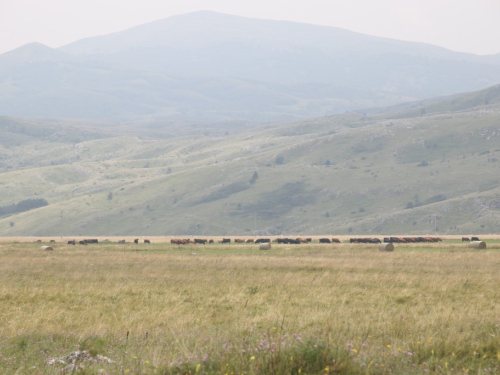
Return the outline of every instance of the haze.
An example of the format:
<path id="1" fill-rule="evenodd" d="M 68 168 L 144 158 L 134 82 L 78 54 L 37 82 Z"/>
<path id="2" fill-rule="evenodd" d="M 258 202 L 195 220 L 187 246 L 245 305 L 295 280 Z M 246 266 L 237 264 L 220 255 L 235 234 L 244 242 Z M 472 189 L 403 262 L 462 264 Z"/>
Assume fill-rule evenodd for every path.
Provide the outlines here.
<path id="1" fill-rule="evenodd" d="M 16 1 L 0 0 L 0 54 L 28 43 L 39 42 L 55 48 L 83 38 L 120 31 L 134 26 L 175 15 L 201 10 L 208 10 L 249 17 L 292 21 L 338 27 L 371 35 L 433 44 L 457 51 L 479 54 L 495 54 L 500 52 L 498 40 L 500 25 L 497 21 L 500 14 L 500 3 L 496 0 L 442 0 L 438 2 L 431 0 L 412 1 L 408 0 L 337 0 L 333 1 L 317 0 L 254 0 L 250 1 L 212 0 L 161 1 L 157 0 L 90 0 L 83 2 L 69 2 L 65 0 L 20 0 Z"/>

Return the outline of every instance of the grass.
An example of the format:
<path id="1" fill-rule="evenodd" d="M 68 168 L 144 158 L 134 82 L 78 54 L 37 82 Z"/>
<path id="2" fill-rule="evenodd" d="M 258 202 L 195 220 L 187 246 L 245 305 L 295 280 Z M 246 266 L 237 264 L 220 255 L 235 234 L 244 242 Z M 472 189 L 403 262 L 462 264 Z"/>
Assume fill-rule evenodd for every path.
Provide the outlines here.
<path id="1" fill-rule="evenodd" d="M 237 374 L 301 374 L 470 373 L 500 373 L 500 326 L 498 322 L 500 279 L 500 244 L 493 242 L 486 251 L 471 250 L 458 243 L 397 246 L 394 253 L 379 253 L 375 246 L 342 244 L 336 245 L 275 246 L 268 252 L 258 251 L 256 245 L 173 246 L 168 244 L 139 245 L 110 243 L 84 247 L 55 244 L 54 252 L 40 252 L 37 244 L 22 242 L 0 242 L 0 368 L 4 374 L 61 374 L 62 364 L 47 365 L 47 360 L 63 357 L 80 348 L 111 358 L 115 363 L 89 363 L 80 373 L 141 374 Z"/>

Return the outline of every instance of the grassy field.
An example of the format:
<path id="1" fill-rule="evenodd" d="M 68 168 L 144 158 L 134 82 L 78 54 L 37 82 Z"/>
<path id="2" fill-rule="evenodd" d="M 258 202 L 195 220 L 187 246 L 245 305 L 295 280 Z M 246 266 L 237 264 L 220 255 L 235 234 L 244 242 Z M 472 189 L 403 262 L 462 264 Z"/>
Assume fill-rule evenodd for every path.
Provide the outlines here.
<path id="1" fill-rule="evenodd" d="M 375 245 L 276 245 L 269 251 L 258 251 L 256 245 L 175 246 L 163 243 L 144 245 L 110 243 L 84 246 L 69 246 L 56 243 L 52 252 L 41 252 L 38 244 L 19 240 L 14 242 L 0 241 L 0 368 L 2 374 L 50 374 L 73 373 L 72 369 L 56 360 L 81 349 L 110 358 L 114 363 L 82 360 L 74 373 L 145 374 L 195 373 L 218 374 L 383 374 L 460 373 L 479 374 L 500 373 L 500 298 L 500 242 L 488 241 L 488 250 L 472 250 L 455 240 L 423 245 L 398 245 L 394 253 L 380 253 Z"/>

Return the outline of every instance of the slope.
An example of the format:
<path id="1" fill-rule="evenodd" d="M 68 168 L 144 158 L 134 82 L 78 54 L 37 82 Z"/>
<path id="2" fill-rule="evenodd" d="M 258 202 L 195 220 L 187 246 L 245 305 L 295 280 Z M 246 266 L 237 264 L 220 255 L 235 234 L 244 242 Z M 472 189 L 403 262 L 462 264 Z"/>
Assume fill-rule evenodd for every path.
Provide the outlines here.
<path id="1" fill-rule="evenodd" d="M 442 233 L 452 234 L 496 232 L 500 221 L 500 111 L 495 99 L 486 105 L 480 99 L 485 92 L 478 92 L 456 99 L 464 102 L 477 101 L 482 103 L 480 107 L 402 118 L 349 114 L 292 122 L 275 123 L 238 133 L 214 132 L 208 135 L 201 129 L 198 134 L 173 138 L 138 137 L 116 130 L 114 136 L 74 143 L 64 142 L 47 147 L 47 140 L 42 138 L 36 143 L 10 147 L 3 160 L 14 167 L 0 174 L 0 187 L 7 193 L 0 196 L 0 206 L 8 206 L 30 198 L 45 198 L 50 205 L 0 219 L 0 235 L 58 235 L 61 231 L 60 214 L 64 215 L 64 233 L 74 235 L 163 235 L 328 234 L 380 234 L 405 233 L 417 234 Z"/>

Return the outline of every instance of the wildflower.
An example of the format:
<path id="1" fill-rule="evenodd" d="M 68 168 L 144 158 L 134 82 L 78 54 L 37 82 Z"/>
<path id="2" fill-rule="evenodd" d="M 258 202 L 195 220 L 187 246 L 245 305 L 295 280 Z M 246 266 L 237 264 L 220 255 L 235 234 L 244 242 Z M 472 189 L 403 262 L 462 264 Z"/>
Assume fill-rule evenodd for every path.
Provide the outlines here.
<path id="1" fill-rule="evenodd" d="M 301 342 L 301 340 L 302 342 L 301 337 L 297 337 L 297 341 Z"/>
<path id="2" fill-rule="evenodd" d="M 200 369 L 200 366 L 202 365 L 198 364 L 197 364 L 195 372 L 198 373 Z"/>
<path id="3" fill-rule="evenodd" d="M 129 373 L 130 371 L 131 370 L 127 368 L 126 370 L 125 368 L 125 373 Z"/>
<path id="4" fill-rule="evenodd" d="M 329 372 L 329 366 L 326 366 L 324 370 L 326 371 L 324 372 Z"/>
<path id="5" fill-rule="evenodd" d="M 208 356 L 206 353 L 205 356 L 203 358 L 203 362 L 206 362 L 207 358 L 208 360 Z"/>
<path id="6" fill-rule="evenodd" d="M 301 368 L 298 369 L 298 374 L 301 374 Z"/>
<path id="7" fill-rule="evenodd" d="M 278 328 L 274 327 L 273 326 L 273 330 L 276 330 Z"/>
<path id="8" fill-rule="evenodd" d="M 356 348 L 352 349 L 353 353 L 357 354 L 359 352 L 355 349 Z"/>
<path id="9" fill-rule="evenodd" d="M 487 356 L 485 353 L 482 358 L 483 359 L 485 359 Z"/>
<path id="10" fill-rule="evenodd" d="M 255 356 L 251 356 L 253 357 L 250 357 L 250 360 L 255 360 Z"/>
<path id="11" fill-rule="evenodd" d="M 445 368 L 448 368 L 448 362 L 445 362 Z"/>
<path id="12" fill-rule="evenodd" d="M 431 343 L 431 340 L 429 339 L 427 339 L 427 343 Z"/>
<path id="13" fill-rule="evenodd" d="M 290 356 L 290 361 L 293 361 L 293 356 Z"/>
<path id="14" fill-rule="evenodd" d="M 133 359 L 138 359 L 138 357 L 136 356 L 134 356 Z"/>
<path id="15" fill-rule="evenodd" d="M 388 343 L 387 348 L 391 348 L 391 345 L 389 344 Z"/>
<path id="16" fill-rule="evenodd" d="M 149 360 L 145 360 L 145 363 L 148 364 L 149 364 Z"/>
<path id="17" fill-rule="evenodd" d="M 407 354 L 407 355 L 412 356 L 413 356 L 413 353 L 408 351 Z"/>

